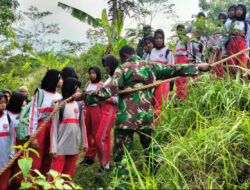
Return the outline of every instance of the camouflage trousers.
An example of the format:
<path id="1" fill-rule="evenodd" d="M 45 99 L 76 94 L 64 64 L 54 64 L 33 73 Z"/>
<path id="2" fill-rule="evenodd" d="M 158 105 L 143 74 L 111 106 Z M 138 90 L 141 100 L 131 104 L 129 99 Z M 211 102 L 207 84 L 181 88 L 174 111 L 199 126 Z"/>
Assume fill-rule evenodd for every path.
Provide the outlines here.
<path id="1" fill-rule="evenodd" d="M 129 172 L 127 167 L 127 163 L 125 159 L 125 153 L 124 146 L 130 154 L 131 149 L 132 151 L 133 145 L 133 136 L 135 132 L 139 134 L 140 142 L 141 143 L 144 150 L 144 154 L 146 158 L 146 162 L 149 163 L 149 159 L 149 158 L 153 157 L 152 154 L 156 155 L 158 150 L 157 146 L 154 146 L 154 144 L 152 140 L 153 131 L 152 129 L 136 130 L 119 129 L 115 129 L 114 132 L 114 150 L 113 148 L 114 154 L 114 158 L 116 170 L 116 174 L 118 175 L 118 178 L 123 178 L 125 181 L 129 174 Z M 154 163 L 151 159 L 150 163 Z"/>

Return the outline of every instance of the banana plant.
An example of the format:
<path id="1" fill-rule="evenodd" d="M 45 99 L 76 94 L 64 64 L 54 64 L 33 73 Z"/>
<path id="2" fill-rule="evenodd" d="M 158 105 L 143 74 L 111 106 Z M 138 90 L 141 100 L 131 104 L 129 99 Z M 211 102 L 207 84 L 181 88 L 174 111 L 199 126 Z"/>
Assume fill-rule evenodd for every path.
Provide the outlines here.
<path id="1" fill-rule="evenodd" d="M 70 14 L 74 17 L 78 19 L 83 22 L 85 22 L 90 25 L 94 27 L 94 28 L 102 26 L 101 25 L 101 19 L 92 17 L 92 16 L 85 12 L 79 9 L 75 8 L 63 3 L 59 2 L 58 1 L 58 6 L 65 10 L 71 11 L 70 12 Z"/>
<path id="2" fill-rule="evenodd" d="M 70 61 L 70 59 L 65 60 L 67 61 L 61 62 L 60 62 L 59 58 L 61 57 L 57 56 L 54 56 L 54 49 L 52 48 L 48 54 L 47 58 L 46 56 L 42 56 L 35 53 L 31 51 L 28 51 L 34 58 L 48 69 L 56 69 L 60 70 L 66 66 L 67 66 Z"/>
<path id="3" fill-rule="evenodd" d="M 95 18 L 83 11 L 65 4 L 60 2 L 58 4 L 59 8 L 60 7 L 71 12 L 71 15 L 79 20 L 88 24 L 96 28 L 100 27 L 104 29 L 108 42 L 107 48 L 105 54 L 117 54 L 118 50 L 122 47 L 128 43 L 125 39 L 121 38 L 122 28 L 123 30 L 123 24 L 122 11 L 118 10 L 116 17 L 116 19 L 112 19 L 112 21 L 110 24 L 106 8 L 105 10 L 104 8 L 102 12 L 101 18 Z"/>
<path id="4" fill-rule="evenodd" d="M 122 11 L 120 10 L 118 10 L 117 17 L 116 21 L 114 22 L 109 23 L 106 9 L 103 9 L 102 14 L 102 26 L 107 36 L 108 42 L 109 42 L 108 45 L 106 52 L 106 54 L 110 54 L 111 53 L 116 55 L 117 54 L 119 49 L 125 45 L 127 44 L 127 40 L 121 37 L 122 30 L 123 28 Z"/>

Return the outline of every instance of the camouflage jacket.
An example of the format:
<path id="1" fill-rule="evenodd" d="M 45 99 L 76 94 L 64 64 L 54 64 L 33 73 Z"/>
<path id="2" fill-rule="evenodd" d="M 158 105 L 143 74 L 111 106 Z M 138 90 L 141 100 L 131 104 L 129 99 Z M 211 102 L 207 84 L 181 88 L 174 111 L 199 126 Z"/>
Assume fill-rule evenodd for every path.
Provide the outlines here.
<path id="1" fill-rule="evenodd" d="M 197 75 L 198 71 L 197 67 L 192 67 L 185 65 L 167 65 L 151 62 L 144 61 L 140 59 L 136 56 L 133 56 L 131 61 L 118 66 L 110 83 L 105 86 L 105 88 L 101 87 L 94 92 L 90 92 L 87 96 L 85 101 L 87 105 L 88 105 L 102 101 L 113 96 L 117 96 L 119 91 L 131 88 L 135 88 L 153 83 L 157 80 L 178 76 Z M 153 109 L 152 104 L 154 88 L 149 88 L 144 90 L 123 94 L 119 94 L 119 98 L 116 118 L 115 127 L 119 129 L 124 129 L 141 130 L 151 128 L 153 129 Z"/>

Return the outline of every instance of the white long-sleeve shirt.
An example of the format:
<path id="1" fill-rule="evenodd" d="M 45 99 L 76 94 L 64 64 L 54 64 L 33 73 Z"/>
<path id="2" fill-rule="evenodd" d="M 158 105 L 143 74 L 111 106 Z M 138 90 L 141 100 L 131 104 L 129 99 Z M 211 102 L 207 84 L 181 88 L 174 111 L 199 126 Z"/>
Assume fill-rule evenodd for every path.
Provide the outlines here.
<path id="1" fill-rule="evenodd" d="M 43 96 L 43 101 L 41 106 L 40 109 L 38 107 L 38 90 L 35 94 L 32 100 L 30 113 L 29 114 L 29 134 L 30 136 L 35 133 L 36 130 L 38 126 L 38 121 L 46 119 L 54 109 L 53 99 L 54 100 L 58 100 L 58 96 L 57 96 L 56 92 L 49 92 L 43 89 L 42 90 L 44 95 Z M 39 110 L 39 114 L 38 111 Z"/>
<path id="2" fill-rule="evenodd" d="M 90 81 L 88 81 L 85 86 L 85 91 L 87 92 L 91 91 L 95 91 L 99 86 L 103 85 L 103 81 L 102 83 L 101 81 L 97 83 L 93 83 Z M 92 106 L 97 106 L 97 104 L 91 104 L 93 105 L 89 105 Z"/>
<path id="3" fill-rule="evenodd" d="M 15 150 L 11 150 L 10 152 L 9 148 L 12 146 L 14 146 L 14 130 L 12 120 L 9 125 L 9 123 L 8 118 L 6 113 L 3 113 L 0 117 L 0 146 L 1 144 L 0 153 L 0 169 L 1 169 L 8 163 L 9 159 L 13 157 L 15 153 Z"/>

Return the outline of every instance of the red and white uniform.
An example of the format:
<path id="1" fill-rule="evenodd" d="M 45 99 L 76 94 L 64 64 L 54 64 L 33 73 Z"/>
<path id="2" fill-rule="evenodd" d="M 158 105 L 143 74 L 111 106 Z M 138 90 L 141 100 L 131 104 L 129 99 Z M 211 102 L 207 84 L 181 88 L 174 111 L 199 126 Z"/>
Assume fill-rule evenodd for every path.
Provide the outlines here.
<path id="1" fill-rule="evenodd" d="M 114 96 L 110 98 L 109 97 L 109 102 L 105 101 L 101 103 L 101 121 L 95 136 L 95 142 L 97 149 L 100 165 L 104 165 L 109 163 L 110 162 L 111 144 L 111 129 L 114 124 L 115 120 L 116 112 L 117 110 L 118 96 Z M 112 77 L 110 77 L 104 82 L 104 87 L 111 81 Z"/>
<path id="2" fill-rule="evenodd" d="M 232 26 L 232 22 L 227 22 L 226 25 L 227 30 L 230 32 L 230 39 L 226 48 L 228 56 L 235 54 L 249 47 L 250 29 L 250 27 L 247 23 L 247 31 L 245 34 L 245 25 L 244 21 L 240 21 L 236 20 Z M 230 66 L 234 65 L 242 67 L 247 68 L 247 59 L 246 54 L 242 54 L 238 56 L 238 60 L 237 58 L 232 58 L 232 59 L 228 61 L 228 63 Z M 230 67 L 229 70 L 231 74 L 235 76 L 238 69 L 236 68 Z"/>
<path id="3" fill-rule="evenodd" d="M 20 144 L 16 142 L 16 128 L 19 122 L 19 120 L 17 119 L 20 114 L 21 113 L 16 113 L 9 111 L 7 111 L 10 117 L 13 124 L 14 132 L 14 143 L 15 145 L 19 145 Z"/>
<path id="4" fill-rule="evenodd" d="M 183 44 L 181 40 L 178 40 L 176 44 L 175 57 L 175 64 L 185 64 L 192 61 L 193 56 L 192 47 L 193 44 L 190 42 L 185 45 L 186 44 Z M 184 77 L 180 79 L 177 79 L 175 82 L 176 88 L 176 92 L 179 98 L 183 100 L 184 99 L 186 98 L 187 92 L 189 88 L 187 84 L 188 80 L 188 77 Z"/>
<path id="5" fill-rule="evenodd" d="M 84 147 L 88 148 L 86 129 L 84 118 L 83 108 L 81 109 L 76 101 L 71 101 L 65 105 L 62 118 L 60 122 L 60 112 L 57 112 L 54 116 L 52 121 L 51 134 L 51 140 L 50 153 L 56 153 L 57 157 L 53 159 L 51 166 L 51 170 L 52 169 L 61 173 L 67 174 L 73 177 L 73 175 L 81 143 Z"/>
<path id="6" fill-rule="evenodd" d="M 95 143 L 95 136 L 97 132 L 101 119 L 101 109 L 100 105 L 96 104 L 91 105 L 87 106 L 86 107 L 86 115 L 85 120 L 87 132 L 88 144 L 89 147 L 88 150 L 85 155 L 87 157 L 94 158 L 97 152 L 97 149 Z M 91 91 L 95 91 L 99 85 L 100 86 L 104 84 L 102 82 L 94 83 L 93 83 L 90 81 L 85 85 L 85 91 L 87 92 Z"/>
<path id="7" fill-rule="evenodd" d="M 12 146 L 14 146 L 14 130 L 12 122 L 10 124 L 6 113 L 3 113 L 0 117 L 0 146 L 1 144 L 0 153 L 0 169 L 1 169 L 8 163 L 9 159 L 13 157 L 15 153 L 14 150 L 9 151 L 11 150 L 8 149 Z M 7 189 L 8 183 L 11 176 L 11 168 L 8 168 L 0 177 L 0 189 Z"/>
<path id="8" fill-rule="evenodd" d="M 53 100 L 57 100 L 58 96 L 57 96 L 56 92 L 50 92 L 43 89 L 42 89 L 44 94 L 43 96 L 43 100 L 40 110 L 38 107 L 37 103 L 38 99 L 38 92 L 36 92 L 32 100 L 32 106 L 30 112 L 29 119 L 30 123 L 29 128 L 29 133 L 31 137 L 34 133 L 35 133 L 36 129 L 40 127 L 41 125 L 46 119 L 54 109 L 54 107 Z M 39 154 L 40 157 L 38 157 L 33 153 L 31 151 L 30 155 L 33 159 L 32 167 L 33 169 L 37 169 L 43 173 L 44 175 L 49 171 L 51 163 L 51 157 L 49 156 L 50 138 L 50 134 L 51 122 L 50 120 L 40 132 L 35 139 L 37 139 L 38 143 L 39 143 L 39 147 L 37 150 Z M 39 109 L 39 113 L 38 112 Z"/>
<path id="9" fill-rule="evenodd" d="M 154 105 L 155 114 L 155 118 L 159 118 L 160 112 L 159 114 L 159 110 L 162 110 L 162 104 L 163 106 L 162 97 L 162 95 L 165 101 L 166 102 L 170 88 L 170 83 L 168 82 L 169 83 L 165 83 L 155 88 L 154 97 L 155 101 L 153 107 Z M 166 47 L 164 47 L 160 49 L 153 48 L 150 55 L 150 61 L 156 62 L 162 64 L 174 64 L 174 60 L 172 52 L 170 50 L 166 58 L 166 54 L 168 50 Z"/>

